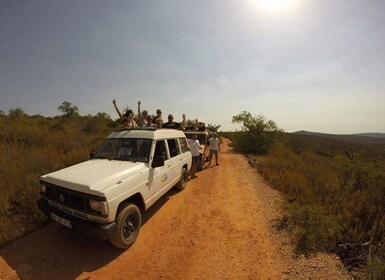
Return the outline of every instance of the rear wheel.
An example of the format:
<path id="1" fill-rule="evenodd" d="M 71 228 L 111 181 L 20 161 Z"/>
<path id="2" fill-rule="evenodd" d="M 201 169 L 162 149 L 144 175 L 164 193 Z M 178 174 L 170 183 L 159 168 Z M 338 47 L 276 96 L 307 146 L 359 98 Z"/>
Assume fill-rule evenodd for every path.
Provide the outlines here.
<path id="1" fill-rule="evenodd" d="M 131 203 L 123 204 L 123 209 L 119 213 L 116 219 L 116 227 L 115 232 L 111 235 L 110 240 L 113 245 L 119 248 L 125 249 L 131 246 L 135 241 L 139 233 L 140 228 L 141 224 L 141 213 L 139 209 L 136 205 Z"/>
<path id="2" fill-rule="evenodd" d="M 181 172 L 181 176 L 179 181 L 176 185 L 175 187 L 177 190 L 181 190 L 185 189 L 187 182 L 187 171 L 185 167 L 183 167 Z"/>

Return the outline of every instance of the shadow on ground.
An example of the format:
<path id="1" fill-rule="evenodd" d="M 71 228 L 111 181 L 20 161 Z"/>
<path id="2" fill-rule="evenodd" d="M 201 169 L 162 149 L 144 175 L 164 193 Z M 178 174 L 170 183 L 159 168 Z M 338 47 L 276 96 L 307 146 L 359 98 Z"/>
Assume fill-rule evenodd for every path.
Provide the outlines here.
<path id="1" fill-rule="evenodd" d="M 98 239 L 88 236 L 77 231 L 73 231 L 53 222 L 50 222 L 25 236 L 7 245 L 0 249 L 0 258 L 3 258 L 6 263 L 6 269 L 13 270 L 12 273 L 6 273 L 7 278 L 11 275 L 23 279 L 74 279 L 84 273 L 95 271 L 111 262 L 130 249 L 124 250 L 116 248 L 107 240 Z M 142 225 L 149 221 L 156 213 L 169 199 L 178 192 L 172 189 L 161 198 L 149 209 L 143 214 L 142 221 Z M 0 278 L 5 275 L 0 270 Z"/>

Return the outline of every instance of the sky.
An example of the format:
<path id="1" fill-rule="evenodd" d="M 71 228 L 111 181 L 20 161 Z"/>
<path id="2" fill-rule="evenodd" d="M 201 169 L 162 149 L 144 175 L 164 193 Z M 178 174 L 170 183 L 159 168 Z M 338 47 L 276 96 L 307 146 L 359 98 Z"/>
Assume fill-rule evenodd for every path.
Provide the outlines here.
<path id="1" fill-rule="evenodd" d="M 20 107 L 29 115 L 57 116 L 62 114 L 57 108 L 66 100 L 77 106 L 81 115 L 95 115 L 99 112 L 106 112 L 114 119 L 119 118 L 111 102 L 115 98 L 121 111 L 128 106 L 136 111 L 138 99 L 142 101 L 142 108 L 154 114 L 157 108 L 161 108 L 164 116 L 172 112 L 177 122 L 185 112 L 187 119 L 197 119 L 208 124 L 221 125 L 221 131 L 240 130 L 240 124 L 232 124 L 232 117 L 244 111 L 275 121 L 279 127 L 288 132 L 303 130 L 318 132 L 344 134 L 367 132 L 385 132 L 385 0 L 269 0 L 277 6 L 268 6 L 265 0 L 144 0 L 138 1 L 124 0 L 36 0 L 32 1 L 12 0 L 0 0 L 0 109 L 7 115 L 10 109 Z"/>

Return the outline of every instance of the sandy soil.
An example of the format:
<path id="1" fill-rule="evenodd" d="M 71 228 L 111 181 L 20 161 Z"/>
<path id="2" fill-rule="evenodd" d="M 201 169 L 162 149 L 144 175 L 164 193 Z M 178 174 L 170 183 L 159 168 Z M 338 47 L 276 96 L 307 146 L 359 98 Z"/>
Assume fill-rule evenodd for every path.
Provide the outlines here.
<path id="1" fill-rule="evenodd" d="M 283 200 L 279 193 L 268 186 L 244 156 L 231 152 L 225 139 L 220 154 L 220 166 L 211 166 L 198 173 L 198 178 L 189 181 L 186 189 L 181 192 L 171 190 L 150 209 L 144 214 L 142 227 L 138 238 L 134 245 L 127 250 L 116 250 L 109 242 L 80 235 L 57 224 L 51 223 L 0 249 L 0 279 L 351 279 L 336 256 L 321 254 L 310 258 L 302 255 L 295 255 L 294 248 L 285 232 L 277 230 L 274 224 L 281 214 L 279 205 Z"/>

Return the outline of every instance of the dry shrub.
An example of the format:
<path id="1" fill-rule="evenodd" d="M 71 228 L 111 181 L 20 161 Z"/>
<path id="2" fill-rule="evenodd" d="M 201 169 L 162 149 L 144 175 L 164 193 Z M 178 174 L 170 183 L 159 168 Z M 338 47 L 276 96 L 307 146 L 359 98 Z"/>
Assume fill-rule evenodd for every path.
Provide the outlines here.
<path id="1" fill-rule="evenodd" d="M 288 206 L 288 208 L 290 214 L 289 227 L 293 233 L 298 245 L 298 249 L 305 252 L 310 252 L 320 250 L 332 250 L 335 246 L 337 237 L 339 233 L 339 226 L 335 218 L 328 216 L 323 209 L 308 205 L 301 205 L 298 203 L 294 203 Z"/>
<path id="2" fill-rule="evenodd" d="M 376 154 L 372 146 L 368 149 L 364 146 L 347 145 L 336 140 L 311 139 L 311 144 L 303 139 L 296 137 L 299 141 L 288 141 L 270 152 L 258 166 L 259 173 L 276 188 L 285 193 L 291 205 L 289 209 L 289 227 L 292 231 L 298 243 L 298 248 L 305 251 L 320 250 L 329 250 L 339 253 L 341 257 L 359 261 L 354 263 L 348 259 L 344 259 L 344 263 L 356 265 L 361 267 L 366 264 L 366 258 L 361 255 L 369 257 L 369 247 L 361 245 L 371 241 L 371 254 L 372 260 L 368 269 L 375 269 L 382 276 L 383 270 L 380 261 L 385 262 L 385 257 L 377 252 L 376 248 L 383 246 L 383 237 L 385 233 L 385 224 L 382 210 L 385 204 L 385 158 L 380 159 L 377 155 L 383 153 L 380 145 Z M 348 244 L 345 248 L 359 247 L 365 250 L 352 250 L 348 253 L 341 251 L 339 245 Z"/>
<path id="3" fill-rule="evenodd" d="M 14 117 L 10 118 L 4 117 L 0 118 L 0 168 L 0 213 L 4 213 L 0 217 L 0 245 L 19 237 L 44 222 L 45 218 L 38 209 L 36 202 L 40 191 L 39 180 L 41 175 L 87 160 L 91 151 L 95 151 L 112 129 L 107 126 L 109 120 L 100 120 L 96 123 L 101 128 L 84 131 L 84 125 L 89 119 L 85 121 L 81 118 L 74 119 L 34 117 L 24 115 L 19 118 Z"/>
<path id="4" fill-rule="evenodd" d="M 378 247 L 375 253 L 374 257 L 369 259 L 368 265 L 366 269 L 367 275 L 367 279 L 378 280 L 380 280 L 385 279 L 385 238 L 383 237 L 381 244 L 382 245 Z"/>

